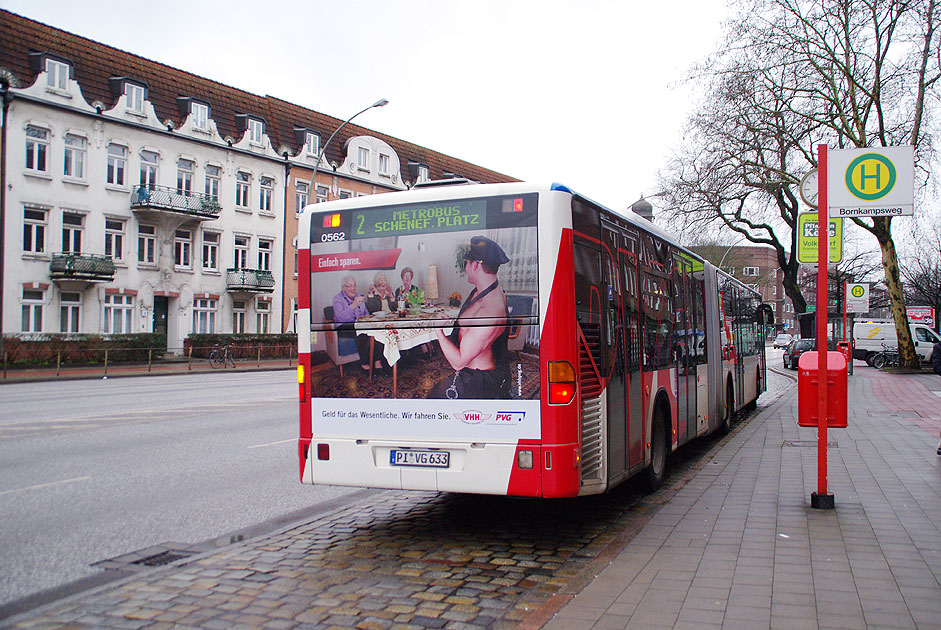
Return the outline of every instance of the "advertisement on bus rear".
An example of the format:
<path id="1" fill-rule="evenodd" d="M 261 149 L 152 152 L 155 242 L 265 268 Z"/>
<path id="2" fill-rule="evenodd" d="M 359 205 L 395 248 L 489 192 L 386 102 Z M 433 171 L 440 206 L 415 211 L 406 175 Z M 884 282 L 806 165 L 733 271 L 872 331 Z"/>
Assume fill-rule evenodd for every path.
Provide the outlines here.
<path id="1" fill-rule="evenodd" d="M 321 338 L 327 360 L 312 381 L 314 431 L 319 435 L 346 435 L 355 430 L 370 435 L 458 438 L 515 439 L 539 436 L 538 285 L 536 215 L 537 194 L 357 208 L 312 215 L 310 252 L 311 331 Z"/>

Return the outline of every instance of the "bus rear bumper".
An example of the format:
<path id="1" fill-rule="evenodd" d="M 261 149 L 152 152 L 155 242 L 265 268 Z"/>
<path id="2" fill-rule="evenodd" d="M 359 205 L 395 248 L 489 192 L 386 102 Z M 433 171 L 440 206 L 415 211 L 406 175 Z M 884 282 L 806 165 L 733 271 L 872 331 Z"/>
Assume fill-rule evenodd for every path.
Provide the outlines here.
<path id="1" fill-rule="evenodd" d="M 514 444 L 493 444 L 430 442 L 410 442 L 406 444 L 384 440 L 315 439 L 311 441 L 310 454 L 301 479 L 303 483 L 383 488 L 475 493 L 507 495 L 511 474 L 516 466 L 518 445 Z M 449 459 L 447 468 L 392 465 L 391 460 L 392 450 L 447 451 Z M 329 445 L 329 460 L 318 459 L 318 444 Z M 539 475 L 538 468 L 530 473 Z"/>

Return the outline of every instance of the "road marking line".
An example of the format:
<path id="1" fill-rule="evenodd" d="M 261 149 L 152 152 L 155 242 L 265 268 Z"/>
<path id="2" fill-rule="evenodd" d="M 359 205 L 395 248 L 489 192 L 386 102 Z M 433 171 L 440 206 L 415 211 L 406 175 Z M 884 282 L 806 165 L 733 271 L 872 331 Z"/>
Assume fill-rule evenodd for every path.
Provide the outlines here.
<path id="1" fill-rule="evenodd" d="M 90 479 L 89 475 L 81 477 L 34 485 L 21 488 L 2 491 L 0 491 L 0 495 L 1 495 L 28 490 L 38 489 L 67 483 L 71 483 Z"/>
<path id="2" fill-rule="evenodd" d="M 249 446 L 246 448 L 257 448 L 286 443 L 296 441 L 297 438 L 293 438 L 280 441 L 263 444 Z"/>

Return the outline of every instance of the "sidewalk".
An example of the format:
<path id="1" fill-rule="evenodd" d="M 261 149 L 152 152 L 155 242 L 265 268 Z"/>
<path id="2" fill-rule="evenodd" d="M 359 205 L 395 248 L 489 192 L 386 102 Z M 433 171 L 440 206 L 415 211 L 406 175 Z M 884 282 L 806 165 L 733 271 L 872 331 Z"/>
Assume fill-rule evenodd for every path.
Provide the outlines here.
<path id="1" fill-rule="evenodd" d="M 941 418 L 941 379 L 933 375 L 895 375 L 860 366 L 849 380 L 849 428 L 830 430 L 828 489 L 835 495 L 836 510 L 814 510 L 809 507 L 810 496 L 817 486 L 816 430 L 796 425 L 797 395 L 796 386 L 734 434 L 690 482 L 673 497 L 591 583 L 569 601 L 544 628 L 556 630 L 596 628 L 941 628 L 941 459 L 936 454 Z"/>
<path id="2" fill-rule="evenodd" d="M 236 360 L 236 367 L 213 369 L 206 358 L 194 358 L 190 360 L 184 357 L 154 360 L 150 366 L 146 363 L 112 363 L 106 367 L 102 364 L 76 366 L 66 365 L 58 369 L 54 366 L 48 367 L 7 369 L 4 375 L 0 373 L 0 384 L 58 380 L 90 379 L 108 377 L 144 376 L 206 372 L 257 371 L 266 370 L 295 369 L 297 365 L 297 358 L 263 359 L 246 358 Z"/>

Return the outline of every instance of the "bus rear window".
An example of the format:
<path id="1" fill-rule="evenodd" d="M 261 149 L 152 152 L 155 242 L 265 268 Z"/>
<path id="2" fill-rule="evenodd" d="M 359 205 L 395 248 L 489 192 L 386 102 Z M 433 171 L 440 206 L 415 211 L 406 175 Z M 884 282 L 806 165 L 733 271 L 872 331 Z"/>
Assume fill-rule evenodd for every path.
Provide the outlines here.
<path id="1" fill-rule="evenodd" d="M 330 330 L 340 323 L 389 327 L 392 322 L 407 327 L 409 322 L 422 321 L 425 326 L 457 316 L 463 306 L 476 295 L 474 282 L 492 271 L 511 311 L 527 311 L 510 314 L 528 319 L 539 310 L 536 301 L 538 285 L 536 217 L 538 194 L 528 193 L 523 195 L 437 201 L 433 203 L 363 207 L 315 214 L 311 218 L 310 271 L 311 320 L 313 330 Z"/>

